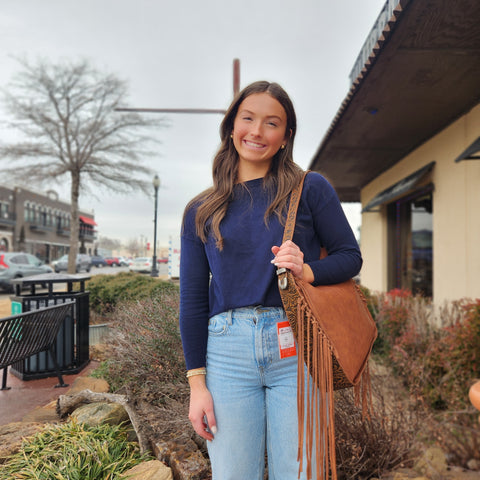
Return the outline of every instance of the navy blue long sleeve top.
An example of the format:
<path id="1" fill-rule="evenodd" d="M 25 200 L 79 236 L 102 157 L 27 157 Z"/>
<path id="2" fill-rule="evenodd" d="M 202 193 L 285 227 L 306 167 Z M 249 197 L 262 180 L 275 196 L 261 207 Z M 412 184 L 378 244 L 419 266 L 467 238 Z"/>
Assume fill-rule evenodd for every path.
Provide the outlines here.
<path id="1" fill-rule="evenodd" d="M 263 177 L 236 185 L 226 214 L 220 225 L 220 230 L 223 237 L 223 250 L 218 250 L 212 234 L 204 244 L 196 234 L 195 225 L 196 205 L 186 211 L 181 238 L 180 273 L 180 327 L 187 370 L 205 366 L 209 318 L 219 313 L 236 308 L 250 306 L 281 307 L 282 303 L 277 284 L 276 267 L 270 262 L 273 258 L 271 246 L 281 246 L 284 228 L 274 214 L 265 225 L 264 216 L 270 200 L 263 186 Z M 323 176 L 311 171 L 306 178 L 299 205 L 293 241 L 304 254 L 304 262 L 310 266 L 314 275 L 314 285 L 339 283 L 353 277 L 360 271 L 362 260 L 358 244 L 347 220 L 335 191 Z M 328 257 L 319 260 L 322 245 L 328 250 Z"/>

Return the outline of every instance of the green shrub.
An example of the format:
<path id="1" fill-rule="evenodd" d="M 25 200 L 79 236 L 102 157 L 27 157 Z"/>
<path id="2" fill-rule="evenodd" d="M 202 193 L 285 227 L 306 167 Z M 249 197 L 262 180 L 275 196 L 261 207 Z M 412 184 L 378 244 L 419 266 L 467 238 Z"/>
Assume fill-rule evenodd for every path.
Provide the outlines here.
<path id="1" fill-rule="evenodd" d="M 86 288 L 90 293 L 90 308 L 95 312 L 102 315 L 112 312 L 120 302 L 139 300 L 158 296 L 164 292 L 178 291 L 178 286 L 170 282 L 157 279 L 149 276 L 131 272 L 122 272 L 115 275 L 97 275 L 91 278 L 86 284 Z"/>
<path id="2" fill-rule="evenodd" d="M 90 374 L 91 377 L 96 378 L 103 379 L 107 381 L 111 392 L 115 392 L 121 389 L 125 384 L 128 380 L 128 378 L 122 378 L 115 374 L 115 368 L 119 366 L 114 365 L 111 359 L 106 359 L 108 360 L 101 361 L 97 367 Z"/>
<path id="3" fill-rule="evenodd" d="M 409 301 L 412 297 L 409 290 L 394 289 L 383 295 L 379 295 L 376 302 L 374 316 L 378 331 L 378 336 L 373 348 L 373 352 L 381 356 L 389 356 L 397 340 L 403 333 L 408 323 L 409 313 L 408 305 Z"/>
<path id="4" fill-rule="evenodd" d="M 474 379 L 480 378 L 480 299 L 473 301 L 462 300 L 459 304 L 460 308 L 463 313 L 463 319 L 449 326 L 442 329 L 436 341 L 430 342 L 425 352 L 423 360 L 423 368 L 425 372 L 425 381 L 422 393 L 431 405 L 454 410 L 469 407 L 468 392 Z"/>
<path id="5" fill-rule="evenodd" d="M 470 301 L 465 299 L 436 310 L 430 300 L 417 296 L 413 297 L 404 291 L 394 291 L 380 297 L 378 314 L 376 319 L 385 358 L 389 361 L 395 373 L 401 377 L 412 395 L 429 407 L 435 409 L 460 409 L 468 406 L 468 390 L 473 380 L 480 377 L 480 300 Z"/>
<path id="6" fill-rule="evenodd" d="M 140 454 L 138 444 L 127 440 L 127 433 L 124 427 L 120 426 L 103 425 L 90 427 L 72 420 L 64 424 L 58 425 L 49 425 L 37 434 L 24 440 L 21 451 L 9 458 L 0 469 L 0 480 L 28 479 L 85 480 L 112 480 L 120 478 L 120 474 L 149 458 Z"/>

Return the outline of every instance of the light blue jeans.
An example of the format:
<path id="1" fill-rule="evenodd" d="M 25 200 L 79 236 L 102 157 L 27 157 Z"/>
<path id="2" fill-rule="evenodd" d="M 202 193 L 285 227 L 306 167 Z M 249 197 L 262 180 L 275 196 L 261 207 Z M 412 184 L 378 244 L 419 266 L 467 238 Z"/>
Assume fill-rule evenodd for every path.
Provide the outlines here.
<path id="1" fill-rule="evenodd" d="M 207 386 L 213 396 L 214 408 L 217 424 L 217 432 L 213 441 L 208 443 L 208 450 L 212 466 L 212 480 L 262 480 L 264 475 L 265 447 L 268 455 L 269 480 L 293 480 L 298 478 L 297 451 L 298 447 L 297 392 L 297 356 L 280 359 L 277 323 L 287 320 L 283 308 L 246 307 L 232 310 L 216 315 L 210 319 L 207 355 Z"/>

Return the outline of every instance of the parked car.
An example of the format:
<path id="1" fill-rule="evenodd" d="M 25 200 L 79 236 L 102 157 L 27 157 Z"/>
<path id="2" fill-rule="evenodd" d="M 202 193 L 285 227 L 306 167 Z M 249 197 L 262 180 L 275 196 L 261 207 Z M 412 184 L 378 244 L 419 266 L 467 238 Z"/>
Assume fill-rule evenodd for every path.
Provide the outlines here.
<path id="1" fill-rule="evenodd" d="M 76 271 L 77 273 L 83 270 L 89 272 L 91 268 L 91 256 L 84 254 L 78 254 L 76 261 Z M 57 273 L 64 271 L 68 271 L 68 254 L 61 257 L 55 264 L 54 268 Z"/>
<path id="2" fill-rule="evenodd" d="M 30 254 L 19 252 L 0 252 L 0 288 L 1 288 L 9 292 L 13 292 L 13 286 L 11 282 L 14 279 L 36 275 L 43 274 L 52 273 L 53 270 L 47 265 L 35 256 Z"/>
<path id="3" fill-rule="evenodd" d="M 132 263 L 129 267 L 129 270 L 134 272 L 147 273 L 151 272 L 153 263 L 152 258 L 146 257 L 137 257 L 139 258 L 134 258 Z"/>
<path id="4" fill-rule="evenodd" d="M 109 265 L 103 256 L 91 256 L 91 266 L 98 267 L 96 268 L 101 268 Z"/>
<path id="5" fill-rule="evenodd" d="M 114 267 L 120 266 L 120 261 L 118 257 L 105 257 L 105 260 L 109 266 Z"/>
<path id="6" fill-rule="evenodd" d="M 118 257 L 120 264 L 120 266 L 129 266 L 132 262 L 132 260 L 130 259 L 128 259 L 122 256 Z"/>

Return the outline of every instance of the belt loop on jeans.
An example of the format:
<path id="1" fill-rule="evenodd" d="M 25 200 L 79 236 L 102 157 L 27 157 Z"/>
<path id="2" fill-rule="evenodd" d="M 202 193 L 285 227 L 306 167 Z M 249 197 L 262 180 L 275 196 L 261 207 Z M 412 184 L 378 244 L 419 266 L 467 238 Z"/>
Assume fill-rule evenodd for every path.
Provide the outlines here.
<path id="1" fill-rule="evenodd" d="M 258 305 L 254 307 L 255 313 L 265 313 L 271 311 L 271 308 L 262 306 L 263 305 Z"/>
<path id="2" fill-rule="evenodd" d="M 231 309 L 226 312 L 227 316 L 226 318 L 227 322 L 228 325 L 231 326 L 233 322 L 233 314 L 232 316 L 233 310 L 231 310 Z"/>

